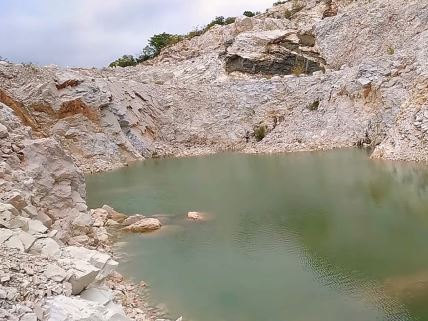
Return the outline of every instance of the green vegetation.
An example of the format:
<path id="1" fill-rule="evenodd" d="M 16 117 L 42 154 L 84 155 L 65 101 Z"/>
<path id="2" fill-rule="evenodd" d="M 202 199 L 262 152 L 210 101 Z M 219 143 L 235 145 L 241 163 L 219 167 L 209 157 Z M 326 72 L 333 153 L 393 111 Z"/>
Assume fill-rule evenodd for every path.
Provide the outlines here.
<path id="1" fill-rule="evenodd" d="M 301 63 L 300 63 L 296 65 L 292 68 L 292 74 L 296 75 L 294 76 L 299 76 L 305 73 L 305 68 L 303 64 Z"/>
<path id="2" fill-rule="evenodd" d="M 217 25 L 228 25 L 233 23 L 236 21 L 236 17 L 227 17 L 219 16 L 214 18 L 211 22 L 201 29 L 197 28 L 185 35 L 181 35 L 165 33 L 157 34 L 153 36 L 149 39 L 148 45 L 144 48 L 141 54 L 137 57 L 130 55 L 125 55 L 111 63 L 108 67 L 123 67 L 134 66 L 140 63 L 151 59 L 159 55 L 164 48 L 171 46 L 180 42 L 185 39 L 191 39 L 195 37 L 203 34 L 209 30 L 213 27 Z"/>
<path id="3" fill-rule="evenodd" d="M 391 46 L 389 46 L 387 50 L 387 53 L 390 55 L 394 55 L 395 53 L 395 49 Z"/>
<path id="4" fill-rule="evenodd" d="M 249 17 L 253 17 L 257 14 L 254 12 L 250 11 L 246 11 L 242 14 L 245 16 Z"/>
<path id="5" fill-rule="evenodd" d="M 288 2 L 289 1 L 278 1 L 272 4 L 275 6 L 276 6 L 284 4 Z"/>
<path id="6" fill-rule="evenodd" d="M 315 101 L 311 104 L 308 107 L 308 108 L 310 111 L 314 111 L 318 110 L 320 103 L 320 102 L 321 101 L 317 100 Z"/>
<path id="7" fill-rule="evenodd" d="M 259 142 L 264 139 L 267 133 L 267 126 L 263 124 L 254 129 L 254 135 L 256 139 L 257 142 Z"/>
<path id="8" fill-rule="evenodd" d="M 119 58 L 110 64 L 109 67 L 122 67 L 135 66 L 137 63 L 135 59 L 132 55 L 125 55 L 120 58 Z"/>

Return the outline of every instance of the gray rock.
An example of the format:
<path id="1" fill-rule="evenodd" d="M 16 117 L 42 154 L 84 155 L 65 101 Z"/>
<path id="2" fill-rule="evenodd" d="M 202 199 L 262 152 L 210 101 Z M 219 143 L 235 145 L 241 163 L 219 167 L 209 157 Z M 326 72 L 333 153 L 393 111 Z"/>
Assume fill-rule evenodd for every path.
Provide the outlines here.
<path id="1" fill-rule="evenodd" d="M 14 234 L 13 231 L 12 231 L 8 229 L 0 228 L 0 244 L 4 243 L 6 241 Z"/>
<path id="2" fill-rule="evenodd" d="M 74 267 L 72 272 L 72 276 L 68 280 L 72 286 L 72 294 L 75 295 L 79 294 L 91 284 L 95 281 L 98 274 L 101 270 L 84 261 L 80 260 L 73 260 L 73 265 Z"/>
<path id="3" fill-rule="evenodd" d="M 135 214 L 125 219 L 122 223 L 123 226 L 128 226 L 136 223 L 145 218 L 145 216 L 139 214 Z"/>
<path id="4" fill-rule="evenodd" d="M 48 321 L 89 321 L 130 321 L 130 319 L 126 317 L 124 313 L 112 306 L 107 307 L 81 298 L 73 297 L 58 296 L 51 299 L 48 303 L 50 312 Z"/>
<path id="5" fill-rule="evenodd" d="M 37 220 L 32 219 L 28 221 L 28 227 L 29 233 L 34 234 L 43 234 L 47 232 L 48 230 L 48 229 L 43 223 L 38 220 Z"/>
<path id="6" fill-rule="evenodd" d="M 90 301 L 95 302 L 104 306 L 105 306 L 113 300 L 113 294 L 111 290 L 110 289 L 94 288 L 88 288 L 87 290 L 83 291 L 80 295 L 80 297 L 86 300 Z"/>
<path id="7" fill-rule="evenodd" d="M 37 321 L 37 315 L 34 313 L 28 313 L 24 315 L 20 318 L 20 321 Z"/>
<path id="8" fill-rule="evenodd" d="M 48 264 L 44 273 L 44 274 L 47 278 L 57 282 L 61 282 L 64 281 L 67 276 L 67 272 L 56 264 Z"/>
<path id="9" fill-rule="evenodd" d="M 30 249 L 29 253 L 34 254 L 39 254 L 44 255 L 50 257 L 54 257 L 59 256 L 60 252 L 60 247 L 58 243 L 54 240 L 51 238 L 41 238 L 43 239 L 38 239 Z"/>
<path id="10" fill-rule="evenodd" d="M 36 238 L 32 235 L 31 234 L 24 231 L 20 231 L 18 235 L 20 240 L 22 243 L 24 247 L 24 251 L 27 252 L 30 250 L 30 249 L 34 244 L 36 240 Z"/>
<path id="11" fill-rule="evenodd" d="M 8 240 L 4 242 L 4 245 L 12 249 L 17 249 L 22 252 L 26 251 L 25 250 L 25 247 L 18 234 L 13 234 Z"/>
<path id="12" fill-rule="evenodd" d="M 9 133 L 7 127 L 1 124 L 0 125 L 0 139 L 3 139 L 8 137 L 9 135 Z"/>

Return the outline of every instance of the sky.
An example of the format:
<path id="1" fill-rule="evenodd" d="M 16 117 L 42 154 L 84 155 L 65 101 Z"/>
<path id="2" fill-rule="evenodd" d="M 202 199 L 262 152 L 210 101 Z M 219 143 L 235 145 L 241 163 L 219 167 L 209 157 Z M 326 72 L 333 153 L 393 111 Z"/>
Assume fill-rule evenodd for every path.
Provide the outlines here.
<path id="1" fill-rule="evenodd" d="M 149 38 L 154 34 L 165 32 L 172 33 L 186 33 L 196 27 L 205 25 L 217 16 L 240 16 L 245 10 L 262 11 L 271 6 L 274 0 L 0 0 L 0 56 L 12 62 L 25 63 L 31 62 L 40 65 L 53 64 L 72 67 L 103 67 L 124 54 L 139 54 L 146 45 Z"/>

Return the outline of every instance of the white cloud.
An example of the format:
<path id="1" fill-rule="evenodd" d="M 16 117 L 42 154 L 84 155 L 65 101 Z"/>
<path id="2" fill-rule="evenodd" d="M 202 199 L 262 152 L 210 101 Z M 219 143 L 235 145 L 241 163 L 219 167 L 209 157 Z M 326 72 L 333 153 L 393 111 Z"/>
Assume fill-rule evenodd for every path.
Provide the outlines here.
<path id="1" fill-rule="evenodd" d="M 151 35 L 162 32 L 181 33 L 189 31 L 196 26 L 202 26 L 218 15 L 229 16 L 236 16 L 247 10 L 263 10 L 271 5 L 274 0 L 253 0 L 249 3 L 245 0 L 105 0 L 2 0 L 0 4 L 0 39 L 6 39 L 0 49 L 0 56 L 7 57 L 11 60 L 21 62 L 33 61 L 42 64 L 56 64 L 74 66 L 105 66 L 115 58 L 124 54 L 135 54 L 142 50 Z"/>

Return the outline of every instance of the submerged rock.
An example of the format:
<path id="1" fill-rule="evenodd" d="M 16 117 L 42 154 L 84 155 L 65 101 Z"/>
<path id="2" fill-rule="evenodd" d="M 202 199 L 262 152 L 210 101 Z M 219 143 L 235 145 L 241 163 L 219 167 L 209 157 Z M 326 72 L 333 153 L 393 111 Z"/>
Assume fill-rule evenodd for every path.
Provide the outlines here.
<path id="1" fill-rule="evenodd" d="M 160 229 L 161 227 L 161 223 L 158 219 L 154 218 L 145 218 L 140 220 L 135 223 L 128 226 L 122 229 L 123 231 L 137 233 L 141 233 L 148 232 Z"/>
<path id="2" fill-rule="evenodd" d="M 131 216 L 125 219 L 122 223 L 123 226 L 129 226 L 134 224 L 146 218 L 145 216 L 138 214 Z"/>
<path id="3" fill-rule="evenodd" d="M 108 212 L 108 219 L 121 223 L 127 219 L 128 217 L 126 214 L 120 213 L 111 207 L 107 205 L 105 205 L 101 208 Z"/>
<path id="4" fill-rule="evenodd" d="M 204 213 L 198 212 L 188 212 L 187 217 L 187 219 L 197 221 L 201 221 L 206 219 Z"/>

